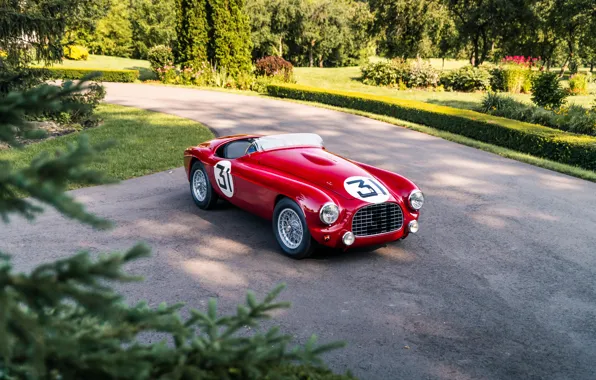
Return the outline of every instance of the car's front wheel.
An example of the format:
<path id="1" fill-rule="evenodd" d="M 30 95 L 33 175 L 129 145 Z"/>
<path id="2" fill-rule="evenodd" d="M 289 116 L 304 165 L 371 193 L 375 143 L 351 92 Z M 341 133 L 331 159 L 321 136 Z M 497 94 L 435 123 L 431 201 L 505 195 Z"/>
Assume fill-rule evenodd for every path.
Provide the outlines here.
<path id="1" fill-rule="evenodd" d="M 311 255 L 314 250 L 315 245 L 309 231 L 302 211 L 296 203 L 288 198 L 284 198 L 278 202 L 274 210 L 273 221 L 273 230 L 279 245 L 284 253 L 288 256 L 297 259 L 302 259 Z"/>
<path id="2" fill-rule="evenodd" d="M 213 189 L 206 171 L 202 163 L 197 161 L 191 166 L 190 181 L 190 188 L 191 194 L 195 203 L 199 208 L 207 210 L 213 208 L 217 202 L 218 198 L 218 194 Z"/>

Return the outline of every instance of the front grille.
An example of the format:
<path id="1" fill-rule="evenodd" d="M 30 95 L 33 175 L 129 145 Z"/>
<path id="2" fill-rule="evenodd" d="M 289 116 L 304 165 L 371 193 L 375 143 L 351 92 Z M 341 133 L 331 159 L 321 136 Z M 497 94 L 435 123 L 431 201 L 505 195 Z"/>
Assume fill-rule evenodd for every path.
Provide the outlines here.
<path id="1" fill-rule="evenodd" d="M 354 216 L 352 222 L 352 231 L 355 236 L 368 236 L 392 232 L 400 229 L 403 224 L 403 214 L 399 205 L 394 203 L 381 203 L 366 206 L 358 210 Z"/>

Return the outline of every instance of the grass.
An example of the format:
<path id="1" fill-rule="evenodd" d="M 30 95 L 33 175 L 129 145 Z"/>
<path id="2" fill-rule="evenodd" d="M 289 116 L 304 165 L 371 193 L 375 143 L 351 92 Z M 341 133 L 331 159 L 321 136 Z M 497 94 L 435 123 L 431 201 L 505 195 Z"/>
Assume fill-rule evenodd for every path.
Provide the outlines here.
<path id="1" fill-rule="evenodd" d="M 63 60 L 62 63 L 54 64 L 53 67 L 76 68 L 108 69 L 129 70 L 138 70 L 140 74 L 139 79 L 142 80 L 154 79 L 155 75 L 151 69 L 148 61 L 135 59 L 98 55 L 89 55 L 88 60 L 84 61 Z"/>
<path id="2" fill-rule="evenodd" d="M 427 126 L 406 121 L 399 119 L 367 112 L 351 109 L 327 105 L 322 103 L 303 101 L 283 98 L 282 100 L 329 109 L 336 111 L 362 116 L 396 125 L 454 142 L 485 151 L 504 157 L 572 176 L 594 182 L 596 182 L 596 172 L 560 163 L 537 157 L 494 145 L 482 142 L 466 137 Z"/>
<path id="3" fill-rule="evenodd" d="M 415 100 L 435 104 L 473 110 L 480 106 L 484 93 L 439 92 L 411 89 L 402 91 L 384 87 L 366 85 L 359 81 L 360 73 L 359 67 L 326 68 L 318 68 L 296 67 L 294 73 L 298 84 L 328 89 L 352 91 L 401 99 Z M 591 83 L 591 95 L 573 96 L 568 98 L 569 102 L 587 107 L 591 106 L 596 94 L 596 83 Z M 530 103 L 532 98 L 527 94 L 510 94 L 517 100 Z M 450 69 L 457 66 L 458 60 L 450 63 Z M 435 60 L 434 65 L 440 64 L 439 60 Z"/>
<path id="4" fill-rule="evenodd" d="M 88 135 L 91 143 L 97 143 L 113 139 L 117 144 L 106 151 L 101 158 L 101 162 L 92 163 L 89 167 L 102 172 L 114 179 L 121 180 L 145 175 L 179 167 L 183 165 L 182 154 L 185 148 L 215 137 L 208 128 L 197 122 L 171 115 L 111 104 L 101 104 L 98 108 L 98 116 L 104 120 L 100 126 L 80 132 Z M 8 160 L 18 167 L 28 165 L 35 156 L 44 151 L 53 152 L 64 149 L 67 144 L 75 142 L 78 133 L 67 135 L 28 145 L 23 149 L 18 150 L 12 149 L 0 151 L 0 160 Z M 82 185 L 72 184 L 69 189 L 84 187 Z"/>

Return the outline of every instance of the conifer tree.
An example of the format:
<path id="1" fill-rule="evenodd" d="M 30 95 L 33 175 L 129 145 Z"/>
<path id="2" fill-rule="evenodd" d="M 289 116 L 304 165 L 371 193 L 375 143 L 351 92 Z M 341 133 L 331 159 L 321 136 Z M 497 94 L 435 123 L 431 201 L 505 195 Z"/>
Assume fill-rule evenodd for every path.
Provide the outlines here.
<path id="1" fill-rule="evenodd" d="M 208 19 L 207 0 L 176 0 L 176 30 L 177 38 L 176 47 L 174 51 L 176 63 L 187 65 L 197 62 L 205 61 L 209 60 L 208 51 L 210 29 Z"/>

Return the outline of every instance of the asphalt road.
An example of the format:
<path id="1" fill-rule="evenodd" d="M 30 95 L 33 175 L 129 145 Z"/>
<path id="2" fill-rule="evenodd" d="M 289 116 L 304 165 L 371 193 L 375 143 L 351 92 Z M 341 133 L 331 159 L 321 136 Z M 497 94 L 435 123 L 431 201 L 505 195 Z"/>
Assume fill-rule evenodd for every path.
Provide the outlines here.
<path id="1" fill-rule="evenodd" d="M 249 288 L 262 295 L 282 281 L 288 284 L 280 299 L 292 301 L 293 309 L 278 314 L 275 322 L 302 343 L 314 332 L 323 341 L 345 340 L 349 347 L 326 355 L 331 366 L 338 371 L 349 369 L 363 379 L 596 379 L 596 184 L 580 180 L 374 120 L 288 102 L 224 93 L 131 84 L 109 84 L 106 101 L 174 114 L 201 121 L 222 135 L 249 132 L 315 132 L 323 136 L 330 151 L 407 175 L 423 189 L 427 201 L 422 213 L 420 234 L 384 247 L 338 255 L 326 252 L 299 262 L 280 255 L 269 223 L 225 204 L 210 213 L 197 209 L 190 198 L 188 184 L 181 169 L 74 192 L 92 210 L 118 223 L 113 232 L 95 232 L 49 212 L 29 227 L 21 219 L 0 230 L 0 249 L 14 254 L 17 268 L 26 270 L 38 262 L 71 254 L 78 248 L 102 251 L 125 248 L 142 239 L 153 247 L 153 257 L 136 263 L 131 270 L 145 276 L 146 282 L 123 287 L 131 301 L 146 300 L 155 306 L 162 301 L 181 302 L 201 309 L 210 297 L 217 297 L 222 310 L 231 312 Z"/>

